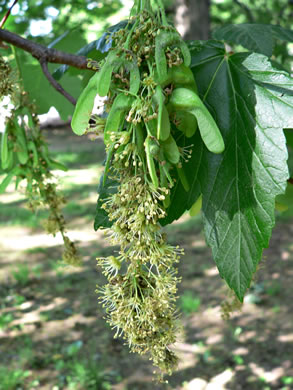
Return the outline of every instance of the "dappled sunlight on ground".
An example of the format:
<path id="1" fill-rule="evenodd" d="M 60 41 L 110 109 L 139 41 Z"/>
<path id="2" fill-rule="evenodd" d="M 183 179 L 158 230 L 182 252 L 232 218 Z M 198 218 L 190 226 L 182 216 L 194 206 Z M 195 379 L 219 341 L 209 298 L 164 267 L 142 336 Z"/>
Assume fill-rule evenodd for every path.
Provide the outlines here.
<path id="1" fill-rule="evenodd" d="M 68 224 L 68 236 L 77 242 L 84 263 L 78 268 L 64 266 L 60 261 L 62 254 L 62 241 L 59 234 L 55 237 L 46 235 L 41 226 L 41 221 L 46 215 L 43 211 L 33 217 L 25 208 L 24 196 L 15 195 L 12 184 L 6 194 L 0 197 L 0 255 L 1 259 L 0 278 L 0 338 L 1 344 L 0 367 L 6 368 L 0 375 L 0 389 L 2 375 L 11 375 L 18 370 L 23 374 L 19 387 L 24 389 L 61 390 L 109 390 L 288 390 L 293 389 L 293 314 L 292 286 L 293 278 L 293 220 L 280 221 L 273 234 L 270 248 L 265 251 L 263 262 L 241 310 L 233 312 L 229 321 L 222 320 L 221 304 L 232 299 L 228 289 L 218 274 L 209 249 L 205 244 L 200 216 L 190 218 L 187 214 L 170 226 L 164 228 L 171 244 L 180 244 L 186 251 L 178 266 L 182 281 L 179 286 L 178 308 L 182 314 L 183 331 L 173 348 L 180 358 L 178 369 L 165 385 L 153 382 L 153 368 L 147 358 L 131 354 L 121 339 L 113 339 L 113 333 L 103 318 L 104 312 L 97 302 L 96 285 L 102 286 L 106 281 L 96 267 L 96 257 L 111 255 L 113 251 L 102 231 L 93 231 L 93 222 L 97 197 L 96 191 L 102 169 L 102 148 L 96 154 L 95 143 L 68 135 L 62 131 L 61 141 L 57 142 L 58 134 L 51 133 L 50 140 L 56 151 L 56 157 L 69 161 L 69 171 L 59 173 L 60 184 L 69 200 L 63 211 Z M 95 154 L 100 158 L 98 165 L 93 167 Z M 62 143 L 66 151 L 62 154 Z"/>
<path id="2" fill-rule="evenodd" d="M 30 249 L 41 246 L 42 247 L 52 247 L 58 245 L 63 245 L 62 235 L 58 232 L 55 237 L 49 235 L 45 233 L 33 233 L 35 234 L 30 233 L 30 229 L 12 228 L 6 227 L 2 229 L 0 227 L 1 241 L 1 247 L 4 251 L 11 250 L 26 251 L 24 250 Z M 77 230 L 68 230 L 67 234 L 69 238 L 75 241 L 80 241 L 84 244 L 91 241 L 95 241 L 100 239 L 104 235 L 100 232 L 96 232 L 92 229 L 84 229 L 83 231 Z"/>
<path id="3" fill-rule="evenodd" d="M 25 199 L 26 199 L 24 195 L 22 195 L 14 190 L 14 186 L 15 185 L 11 184 L 7 187 L 6 193 L 5 193 L 1 195 L 1 202 L 2 204 L 20 201 L 25 201 Z M 1 177 L 0 175 L 0 180 L 2 180 L 2 176 L 4 178 L 3 174 Z"/>
<path id="4" fill-rule="evenodd" d="M 102 166 L 99 169 L 95 168 L 89 168 L 91 169 L 86 168 L 82 169 L 72 169 L 68 172 L 58 171 L 57 177 L 62 181 L 63 186 L 65 189 L 69 186 L 71 187 L 75 184 L 81 185 L 86 184 L 95 184 L 97 187 L 98 180 L 103 170 Z"/>

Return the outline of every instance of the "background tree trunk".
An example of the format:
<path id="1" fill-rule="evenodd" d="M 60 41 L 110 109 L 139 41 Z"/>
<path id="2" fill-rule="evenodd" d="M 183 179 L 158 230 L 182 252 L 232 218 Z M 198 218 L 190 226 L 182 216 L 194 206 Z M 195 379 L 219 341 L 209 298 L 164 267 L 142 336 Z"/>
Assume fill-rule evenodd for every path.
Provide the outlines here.
<path id="1" fill-rule="evenodd" d="M 210 21 L 209 16 L 209 0 L 175 0 L 175 12 L 174 19 L 175 25 L 177 29 L 181 35 L 185 40 L 205 40 L 209 38 Z"/>

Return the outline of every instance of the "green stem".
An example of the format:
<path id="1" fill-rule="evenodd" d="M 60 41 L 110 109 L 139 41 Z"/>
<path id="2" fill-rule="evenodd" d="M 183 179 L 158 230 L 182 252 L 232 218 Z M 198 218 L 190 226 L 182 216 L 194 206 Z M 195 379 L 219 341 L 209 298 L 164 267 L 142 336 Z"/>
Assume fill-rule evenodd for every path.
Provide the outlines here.
<path id="1" fill-rule="evenodd" d="M 162 0 L 157 0 L 159 7 L 159 8 L 161 12 L 162 22 L 163 26 L 168 26 L 168 24 L 165 11 L 164 6 Z"/>
<path id="2" fill-rule="evenodd" d="M 140 0 L 140 5 L 139 12 L 142 12 L 146 7 L 146 1 L 144 0 Z"/>
<path id="3" fill-rule="evenodd" d="M 141 274 L 140 276 L 141 276 L 152 289 L 155 290 L 155 289 L 147 279 Z M 152 274 L 154 275 L 153 272 Z"/>
<path id="4" fill-rule="evenodd" d="M 142 301 L 144 302 L 144 297 L 143 292 L 138 284 L 137 286 L 140 292 Z"/>
<path id="5" fill-rule="evenodd" d="M 128 49 L 129 47 L 130 40 L 133 32 L 137 26 L 139 22 L 139 18 L 137 17 L 135 22 L 132 26 L 129 32 L 125 43 L 124 46 L 125 49 Z"/>
<path id="6" fill-rule="evenodd" d="M 136 98 L 139 98 L 137 94 L 132 93 L 129 91 L 125 91 L 125 89 L 117 88 L 116 91 L 123 93 L 127 94 L 126 93 Z"/>
<path id="7" fill-rule="evenodd" d="M 147 122 L 145 122 L 145 126 L 147 130 L 147 135 L 152 136 L 152 134 L 150 130 Z"/>
<path id="8" fill-rule="evenodd" d="M 19 75 L 20 80 L 21 78 L 22 84 L 23 82 L 23 77 L 22 75 L 20 63 L 17 52 L 16 53 L 16 48 L 14 46 L 10 45 L 12 51 L 14 55 L 16 62 L 17 68 Z"/>
<path id="9" fill-rule="evenodd" d="M 138 13 L 139 5 L 139 1 L 141 0 L 135 0 L 133 5 L 130 11 L 130 16 L 131 17 L 137 14 Z M 128 23 L 129 25 L 130 19 L 130 18 L 129 19 Z M 128 25 L 126 26 L 128 27 Z"/>

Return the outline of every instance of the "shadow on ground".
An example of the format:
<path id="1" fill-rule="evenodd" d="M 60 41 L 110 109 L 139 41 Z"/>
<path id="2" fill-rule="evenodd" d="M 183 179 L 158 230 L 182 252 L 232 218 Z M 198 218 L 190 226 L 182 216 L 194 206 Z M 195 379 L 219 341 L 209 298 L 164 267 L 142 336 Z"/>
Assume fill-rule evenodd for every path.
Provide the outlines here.
<path id="1" fill-rule="evenodd" d="M 273 234 L 270 247 L 264 254 L 264 259 L 241 311 L 235 312 L 229 321 L 224 321 L 221 316 L 221 304 L 230 299 L 228 290 L 219 276 L 212 260 L 210 251 L 205 244 L 200 217 L 190 218 L 186 216 L 166 229 L 170 242 L 184 247 L 186 253 L 179 266 L 179 272 L 183 279 L 179 287 L 178 306 L 182 313 L 183 333 L 174 347 L 180 358 L 178 371 L 170 378 L 168 384 L 153 383 L 153 368 L 147 358 L 131 354 L 121 340 L 113 339 L 113 333 L 103 318 L 104 312 L 97 302 L 96 285 L 102 285 L 105 280 L 96 267 L 95 257 L 110 255 L 112 250 L 101 233 L 92 231 L 92 222 L 94 217 L 98 174 L 95 182 L 94 164 L 97 160 L 97 173 L 101 172 L 101 163 L 103 159 L 102 144 L 73 136 L 63 131 L 60 139 L 55 131 L 49 134 L 57 159 L 65 149 L 63 161 L 71 158 L 69 175 L 81 169 L 84 177 L 82 183 L 74 180 L 74 176 L 64 184 L 63 188 L 69 201 L 64 211 L 68 224 L 68 231 L 77 241 L 84 261 L 80 268 L 65 267 L 60 264 L 62 249 L 60 238 L 50 239 L 43 234 L 40 223 L 45 213 L 33 216 L 24 208 L 25 202 L 23 198 L 9 201 L 9 192 L 0 207 L 1 261 L 0 310 L 0 389 L 21 389 L 142 390 L 165 389 L 174 390 L 229 389 L 233 390 L 276 389 L 293 389 L 293 304 L 291 288 L 293 279 L 293 220 L 280 221 Z"/>

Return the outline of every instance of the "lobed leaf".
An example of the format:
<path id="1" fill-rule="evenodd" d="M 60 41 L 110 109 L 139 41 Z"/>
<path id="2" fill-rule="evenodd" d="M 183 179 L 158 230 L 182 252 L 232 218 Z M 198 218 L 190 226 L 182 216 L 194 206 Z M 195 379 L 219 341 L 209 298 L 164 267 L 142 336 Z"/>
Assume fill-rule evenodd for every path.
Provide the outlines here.
<path id="1" fill-rule="evenodd" d="M 199 172 L 197 177 L 203 196 L 203 218 L 207 243 L 212 249 L 214 259 L 221 275 L 241 301 L 261 258 L 263 248 L 267 247 L 275 221 L 274 216 L 275 196 L 285 191 L 288 176 L 286 143 L 282 128 L 293 126 L 293 80 L 286 72 L 274 68 L 266 56 L 255 53 L 240 53 L 236 54 L 226 53 L 224 45 L 211 41 L 206 43 L 191 44 L 192 58 L 192 67 L 199 90 L 199 94 L 209 109 L 221 130 L 226 147 L 222 155 L 218 155 L 208 152 L 200 139 L 195 146 L 192 154 L 201 157 L 189 168 Z"/>
<path id="2" fill-rule="evenodd" d="M 226 25 L 220 28 L 213 33 L 213 38 L 226 41 L 235 44 L 241 45 L 249 50 L 266 55 L 269 57 L 273 55 L 274 41 L 277 39 L 289 42 L 293 42 L 293 31 L 282 27 L 278 25 L 260 24 L 232 24 Z"/>

